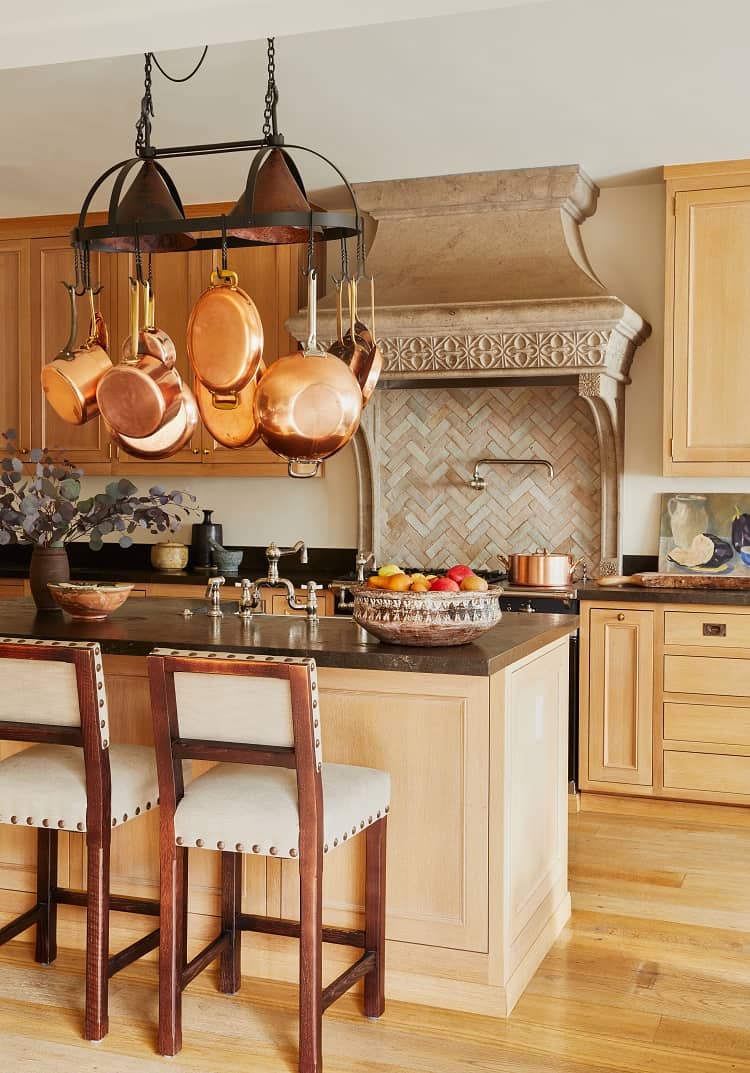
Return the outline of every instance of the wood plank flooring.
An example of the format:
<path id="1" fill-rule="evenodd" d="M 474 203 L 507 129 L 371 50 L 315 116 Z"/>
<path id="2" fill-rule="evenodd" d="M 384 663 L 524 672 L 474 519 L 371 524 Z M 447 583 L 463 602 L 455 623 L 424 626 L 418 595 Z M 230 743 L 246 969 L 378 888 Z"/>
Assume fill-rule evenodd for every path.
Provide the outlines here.
<path id="1" fill-rule="evenodd" d="M 750 829 L 589 812 L 571 816 L 571 882 L 574 916 L 507 1021 L 391 1002 L 378 1024 L 363 1019 L 358 997 L 347 996 L 326 1014 L 324 1025 L 325 1073 L 640 1073 L 750 1073 Z M 245 979 L 242 992 L 233 998 L 216 993 L 211 971 L 198 979 L 185 995 L 185 1046 L 179 1058 L 166 1060 L 155 1055 L 156 967 L 144 961 L 112 981 L 109 1037 L 96 1047 L 80 1039 L 83 993 L 83 958 L 76 952 L 62 951 L 55 966 L 46 969 L 33 963 L 30 943 L 17 941 L 0 950 L 0 1073 L 162 1073 L 165 1069 L 195 1073 L 288 1073 L 296 1069 L 296 991 L 290 985 Z"/>

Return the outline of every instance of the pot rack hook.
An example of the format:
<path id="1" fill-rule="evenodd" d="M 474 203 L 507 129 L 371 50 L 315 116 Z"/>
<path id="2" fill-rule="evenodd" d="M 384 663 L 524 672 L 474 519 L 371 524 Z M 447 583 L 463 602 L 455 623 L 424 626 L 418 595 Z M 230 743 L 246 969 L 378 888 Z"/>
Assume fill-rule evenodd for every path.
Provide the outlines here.
<path id="1" fill-rule="evenodd" d="M 85 273 L 83 261 L 83 247 L 77 243 L 74 247 L 74 276 L 73 293 L 81 298 L 86 292 L 86 286 Z M 63 282 L 63 286 L 70 287 L 67 283 Z"/>
<path id="2" fill-rule="evenodd" d="M 311 208 L 309 216 L 309 228 L 307 248 L 307 261 L 306 268 L 303 269 L 303 275 L 308 278 L 313 272 L 315 268 L 314 259 L 314 212 Z"/>
<path id="3" fill-rule="evenodd" d="M 82 258 L 83 278 L 83 284 L 85 289 L 90 293 L 92 297 L 99 294 L 103 290 L 103 285 L 100 281 L 94 285 L 91 281 L 90 246 L 87 241 L 83 246 Z"/>
<path id="4" fill-rule="evenodd" d="M 135 250 L 135 265 L 137 282 L 144 288 L 146 288 L 147 282 L 143 274 L 142 255 L 141 250 L 139 229 L 136 221 L 134 228 Z"/>
<path id="5" fill-rule="evenodd" d="M 221 268 L 224 273 L 228 270 L 228 249 L 227 232 L 226 215 L 222 213 L 221 220 Z"/>

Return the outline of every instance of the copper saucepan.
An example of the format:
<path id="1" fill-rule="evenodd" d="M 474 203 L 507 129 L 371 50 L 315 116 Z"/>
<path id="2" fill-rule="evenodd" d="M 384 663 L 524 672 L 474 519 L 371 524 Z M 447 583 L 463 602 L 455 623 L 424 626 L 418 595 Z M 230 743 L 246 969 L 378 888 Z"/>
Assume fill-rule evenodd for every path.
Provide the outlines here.
<path id="1" fill-rule="evenodd" d="M 270 449 L 288 461 L 290 476 L 312 476 L 317 470 L 321 461 L 337 452 L 352 438 L 359 424 L 362 406 L 362 394 L 354 375 L 346 364 L 320 346 L 317 341 L 317 272 L 312 268 L 308 274 L 308 338 L 305 350 L 277 360 L 266 370 L 259 383 L 255 400 L 255 411 L 260 429 L 260 436 Z M 295 469 L 296 463 L 310 463 L 310 471 L 302 473 Z"/>
<path id="2" fill-rule="evenodd" d="M 148 283 L 144 288 L 144 301 L 147 323 L 143 330 L 139 331 L 139 299 L 137 282 L 131 278 L 131 331 L 123 346 L 123 360 L 102 378 L 97 389 L 97 399 L 100 411 L 111 430 L 118 435 L 138 439 L 151 436 L 172 419 L 180 408 L 182 384 L 180 376 L 174 368 L 174 347 L 167 335 L 153 327 L 153 297 Z M 157 355 L 162 353 L 167 364 Z"/>
<path id="3" fill-rule="evenodd" d="M 254 405 L 258 382 L 265 371 L 265 365 L 261 360 L 255 375 L 249 384 L 236 393 L 213 393 L 196 378 L 195 389 L 196 400 L 203 424 L 214 439 L 223 446 L 232 449 L 250 446 L 259 439 L 260 433 Z"/>
<path id="4" fill-rule="evenodd" d="M 169 457 L 186 446 L 198 427 L 200 422 L 198 410 L 194 395 L 184 384 L 180 392 L 178 405 L 172 417 L 165 421 L 153 435 L 143 438 L 136 438 L 118 434 L 113 432 L 113 438 L 129 455 L 143 459 L 157 459 Z"/>
<path id="5" fill-rule="evenodd" d="M 97 387 L 101 379 L 113 367 L 105 346 L 107 333 L 103 317 L 95 310 L 93 290 L 88 290 L 91 314 L 89 333 L 87 340 L 82 346 L 74 349 L 78 326 L 75 290 L 73 285 L 63 284 L 69 292 L 71 312 L 71 327 L 68 340 L 56 357 L 43 367 L 41 375 L 42 388 L 49 404 L 59 417 L 70 424 L 82 425 L 96 416 L 99 412 L 96 395 Z"/>
<path id="6" fill-rule="evenodd" d="M 239 391 L 252 380 L 262 356 L 263 344 L 263 327 L 257 308 L 247 293 L 239 287 L 237 273 L 224 269 L 212 270 L 209 288 L 199 297 L 190 314 L 187 331 L 187 346 L 190 360 L 196 375 L 208 390 L 222 393 Z"/>
<path id="7" fill-rule="evenodd" d="M 507 560 L 500 557 L 501 561 L 509 570 L 511 584 L 530 587 L 564 588 L 570 585 L 576 568 L 583 559 L 574 559 L 572 555 L 550 553 L 545 549 L 537 549 L 534 553 L 522 554 L 511 554 Z"/>
<path id="8" fill-rule="evenodd" d="M 377 344 L 375 333 L 375 316 L 374 277 L 370 275 L 370 325 L 369 330 L 356 319 L 356 281 L 350 281 L 350 329 L 348 334 L 359 343 L 353 348 L 350 366 L 361 388 L 364 407 L 368 402 L 376 388 L 383 364 L 383 356 Z"/>

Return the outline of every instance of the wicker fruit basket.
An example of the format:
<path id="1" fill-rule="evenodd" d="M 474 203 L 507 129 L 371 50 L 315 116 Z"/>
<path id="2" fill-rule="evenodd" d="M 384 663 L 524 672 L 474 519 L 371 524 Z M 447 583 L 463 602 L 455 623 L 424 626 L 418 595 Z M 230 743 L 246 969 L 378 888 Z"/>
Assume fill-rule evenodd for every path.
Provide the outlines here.
<path id="1" fill-rule="evenodd" d="M 458 591 L 402 592 L 371 588 L 365 585 L 353 587 L 354 602 L 353 619 L 372 635 L 387 643 L 425 647 L 460 645 L 469 643 L 497 624 L 502 616 L 499 599 L 503 589 L 499 586 L 492 586 L 486 591 Z"/>

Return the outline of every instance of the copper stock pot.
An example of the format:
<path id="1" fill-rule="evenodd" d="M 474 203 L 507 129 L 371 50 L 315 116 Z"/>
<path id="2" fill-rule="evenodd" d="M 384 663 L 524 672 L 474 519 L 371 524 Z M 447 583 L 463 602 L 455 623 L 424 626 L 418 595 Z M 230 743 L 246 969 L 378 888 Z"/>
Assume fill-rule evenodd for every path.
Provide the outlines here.
<path id="1" fill-rule="evenodd" d="M 544 549 L 537 549 L 534 553 L 512 554 L 506 558 L 500 556 L 500 561 L 509 572 L 511 584 L 526 587 L 563 588 L 569 586 L 573 579 L 573 573 L 582 560 L 574 559 L 572 555 L 551 553 Z"/>

